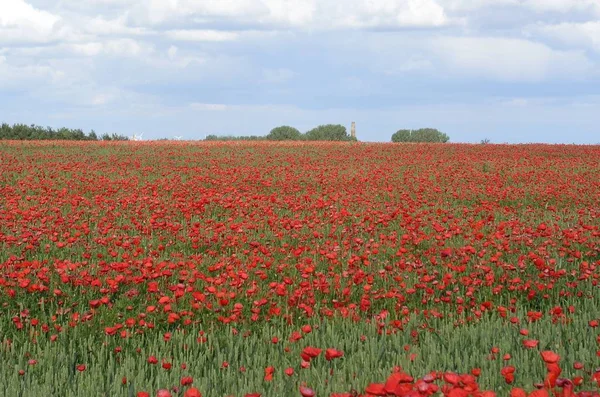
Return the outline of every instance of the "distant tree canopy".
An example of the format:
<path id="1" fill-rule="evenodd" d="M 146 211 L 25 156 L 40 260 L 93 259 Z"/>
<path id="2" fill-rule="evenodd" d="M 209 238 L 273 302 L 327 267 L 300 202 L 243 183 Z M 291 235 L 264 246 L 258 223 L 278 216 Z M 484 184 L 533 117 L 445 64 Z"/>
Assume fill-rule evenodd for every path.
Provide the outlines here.
<path id="1" fill-rule="evenodd" d="M 101 140 L 108 141 L 127 141 L 130 139 L 126 136 L 117 134 L 113 133 L 114 134 L 104 134 L 101 136 Z"/>
<path id="2" fill-rule="evenodd" d="M 93 129 L 87 135 L 80 129 L 72 129 L 66 128 L 54 129 L 50 127 L 43 127 L 34 125 L 18 124 L 11 125 L 4 123 L 0 125 L 0 140 L 68 140 L 91 141 L 97 141 L 99 138 Z M 129 140 L 126 136 L 115 134 L 105 134 L 99 139 L 106 140 Z"/>
<path id="3" fill-rule="evenodd" d="M 283 141 L 284 140 L 302 140 L 302 133 L 297 129 L 293 127 L 284 125 L 285 126 L 281 126 L 273 128 L 266 137 L 267 140 Z"/>
<path id="4" fill-rule="evenodd" d="M 348 134 L 345 127 L 341 125 L 328 124 L 326 125 L 321 125 L 317 127 L 312 129 L 305 134 L 304 139 L 308 141 L 352 141 L 357 140 Z"/>
<path id="5" fill-rule="evenodd" d="M 423 129 L 411 130 L 405 129 L 399 130 L 393 134 L 391 138 L 392 142 L 431 142 L 429 143 L 437 142 L 444 143 L 449 141 L 449 137 L 447 134 L 443 133 L 436 129 L 430 128 L 421 128 Z"/>
<path id="6" fill-rule="evenodd" d="M 266 136 L 224 136 L 210 135 L 206 136 L 205 140 L 210 141 L 233 141 L 256 140 L 283 141 L 356 141 L 356 138 L 351 137 L 347 132 L 345 127 L 342 125 L 327 124 L 318 126 L 303 134 L 297 129 L 293 127 L 285 125 L 273 128 Z"/>

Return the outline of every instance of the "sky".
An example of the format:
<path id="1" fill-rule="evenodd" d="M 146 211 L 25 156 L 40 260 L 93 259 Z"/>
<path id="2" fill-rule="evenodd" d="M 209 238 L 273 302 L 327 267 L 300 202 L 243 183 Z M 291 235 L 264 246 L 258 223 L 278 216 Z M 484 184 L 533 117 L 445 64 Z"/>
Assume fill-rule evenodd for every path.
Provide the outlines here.
<path id="1" fill-rule="evenodd" d="M 0 122 L 35 124 L 44 126 L 92 129 L 99 133 L 142 134 L 144 139 L 169 138 L 202 139 L 207 135 L 266 135 L 274 126 L 291 125 L 304 132 L 320 124 L 344 124 L 348 129 L 355 120 L 359 141 L 388 141 L 396 129 L 436 128 L 448 134 L 453 142 L 526 143 L 530 142 L 600 144 L 600 0 L 0 0 Z"/>

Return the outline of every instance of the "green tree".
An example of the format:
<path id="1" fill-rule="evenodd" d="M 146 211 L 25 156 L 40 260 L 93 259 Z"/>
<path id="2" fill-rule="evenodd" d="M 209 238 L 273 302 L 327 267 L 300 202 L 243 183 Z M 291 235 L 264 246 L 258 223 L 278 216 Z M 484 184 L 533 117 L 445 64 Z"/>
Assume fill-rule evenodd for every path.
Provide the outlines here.
<path id="1" fill-rule="evenodd" d="M 411 131 L 410 130 L 402 129 L 393 134 L 391 138 L 392 142 L 410 142 L 411 135 Z"/>
<path id="2" fill-rule="evenodd" d="M 285 126 L 281 126 L 273 128 L 266 137 L 267 140 L 283 141 L 284 140 L 302 140 L 302 135 L 299 130 L 293 127 L 283 125 Z"/>
<path id="3" fill-rule="evenodd" d="M 96 134 L 93 130 L 87 136 L 82 129 L 72 129 L 64 127 L 57 130 L 55 130 L 50 127 L 45 128 L 34 124 L 29 125 L 23 124 L 13 124 L 12 126 L 6 123 L 2 123 L 0 126 L 0 139 L 9 140 L 97 140 L 98 138 Z"/>
<path id="4" fill-rule="evenodd" d="M 321 125 L 309 131 L 305 135 L 305 139 L 311 141 L 351 141 L 356 139 L 350 136 L 347 132 L 345 127 L 341 125 L 328 124 L 326 125 Z"/>
<path id="5" fill-rule="evenodd" d="M 430 128 L 423 128 L 415 130 L 400 130 L 392 135 L 392 142 L 413 142 L 444 143 L 449 141 L 449 137 L 447 134 L 443 133 L 436 129 Z"/>
<path id="6" fill-rule="evenodd" d="M 129 141 L 129 139 L 127 136 L 114 133 L 111 136 L 111 140 L 116 141 Z"/>

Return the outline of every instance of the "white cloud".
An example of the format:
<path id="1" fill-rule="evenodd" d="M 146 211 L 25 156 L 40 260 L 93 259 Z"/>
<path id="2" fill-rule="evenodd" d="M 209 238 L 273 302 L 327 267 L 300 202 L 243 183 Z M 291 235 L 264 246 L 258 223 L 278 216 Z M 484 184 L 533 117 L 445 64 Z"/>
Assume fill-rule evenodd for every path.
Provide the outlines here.
<path id="1" fill-rule="evenodd" d="M 0 42 L 34 42 L 46 41 L 53 32 L 60 19 L 59 17 L 48 12 L 37 9 L 22 0 L 2 0 L 0 3 Z"/>
<path id="2" fill-rule="evenodd" d="M 446 9 L 456 11 L 460 11 L 473 10 L 483 8 L 487 8 L 499 6 L 512 5 L 518 5 L 522 4 L 522 0 L 438 0 L 438 3 Z"/>
<path id="3" fill-rule="evenodd" d="M 593 68 L 593 63 L 580 51 L 559 51 L 542 44 L 520 39 L 514 39 L 479 37 L 442 37 L 432 41 L 433 51 L 438 55 L 444 64 L 450 67 L 453 72 L 468 77 L 485 77 L 509 81 L 541 81 L 552 76 L 559 76 L 571 79 L 583 79 Z"/>
<path id="4" fill-rule="evenodd" d="M 131 27 L 127 25 L 127 15 L 124 14 L 112 19 L 107 19 L 102 16 L 97 16 L 93 18 L 84 18 L 80 21 L 82 29 L 89 33 L 101 36 L 112 35 L 139 35 L 150 34 L 151 32 L 142 27 Z"/>
<path id="5" fill-rule="evenodd" d="M 596 0 L 437 0 L 440 5 L 449 10 L 456 11 L 473 11 L 471 10 L 499 7 L 514 7 L 541 13 L 552 12 L 556 13 L 583 12 L 590 12 L 597 15 L 600 15 L 600 3 Z"/>
<path id="6" fill-rule="evenodd" d="M 580 23 L 563 23 L 551 25 L 543 24 L 533 26 L 526 28 L 526 32 L 533 35 L 538 35 L 569 46 L 580 48 L 588 48 L 600 52 L 600 20 Z"/>
<path id="7" fill-rule="evenodd" d="M 103 47 L 105 52 L 110 55 L 129 56 L 138 56 L 144 53 L 152 52 L 152 46 L 146 43 L 142 44 L 132 39 L 117 39 L 113 40 L 109 40 L 103 43 Z"/>
<path id="8" fill-rule="evenodd" d="M 524 5 L 534 10 L 541 12 L 558 12 L 562 13 L 571 12 L 590 12 L 600 16 L 600 3 L 596 0 L 525 0 Z"/>
<path id="9" fill-rule="evenodd" d="M 44 31 L 50 31 L 59 18 L 45 11 L 38 10 L 22 0 L 3 0 L 0 4 L 0 27 L 22 27 L 35 28 Z"/>
<path id="10" fill-rule="evenodd" d="M 102 41 L 90 42 L 79 44 L 69 44 L 64 47 L 76 54 L 80 54 L 86 56 L 94 56 L 103 55 L 129 57 L 135 57 L 144 54 L 149 54 L 153 52 L 153 47 L 149 44 L 136 41 L 137 40 L 122 38 L 124 39 L 113 39 Z"/>
<path id="11" fill-rule="evenodd" d="M 344 3 L 344 7 L 337 7 L 335 12 L 328 14 L 332 25 L 342 27 L 360 28 L 371 27 L 406 27 L 429 26 L 442 26 L 449 22 L 442 6 L 432 0 L 406 0 L 402 1 L 394 0 L 356 0 Z"/>
<path id="12" fill-rule="evenodd" d="M 195 110 L 208 111 L 224 111 L 228 109 L 228 106 L 224 104 L 217 104 L 197 103 L 193 103 L 189 105 L 191 106 L 190 107 Z"/>
<path id="13" fill-rule="evenodd" d="M 205 41 L 214 42 L 229 41 L 237 39 L 239 37 L 238 33 L 234 32 L 214 30 L 174 30 L 166 32 L 166 36 L 172 40 L 183 41 Z"/>
<path id="14" fill-rule="evenodd" d="M 103 50 L 103 44 L 98 42 L 89 42 L 91 43 L 79 44 L 73 44 L 69 46 L 72 52 L 86 56 L 95 56 L 100 54 Z"/>
<path id="15" fill-rule="evenodd" d="M 235 21 L 248 24 L 257 24 L 269 27 L 291 27 L 301 29 L 362 28 L 389 27 L 441 26 L 448 22 L 443 7 L 434 0 L 347 0 L 341 3 L 337 0 L 234 0 L 230 1 L 216 0 L 195 1 L 191 0 L 151 0 L 137 3 L 132 9 L 131 17 L 139 23 L 161 24 L 169 21 L 190 19 L 199 22 L 219 20 Z"/>
<path id="16" fill-rule="evenodd" d="M 25 90 L 35 85 L 54 84 L 60 84 L 65 77 L 65 73 L 59 69 L 55 68 L 50 65 L 36 64 L 29 65 L 25 64 L 10 64 L 6 56 L 0 56 L 0 88 L 11 88 L 21 90 Z"/>
<path id="17" fill-rule="evenodd" d="M 300 27 L 304 25 L 309 24 L 313 21 L 318 10 L 318 1 L 312 0 L 264 0 L 264 4 L 268 10 L 268 15 L 267 20 L 271 20 L 277 23 L 281 23 Z"/>

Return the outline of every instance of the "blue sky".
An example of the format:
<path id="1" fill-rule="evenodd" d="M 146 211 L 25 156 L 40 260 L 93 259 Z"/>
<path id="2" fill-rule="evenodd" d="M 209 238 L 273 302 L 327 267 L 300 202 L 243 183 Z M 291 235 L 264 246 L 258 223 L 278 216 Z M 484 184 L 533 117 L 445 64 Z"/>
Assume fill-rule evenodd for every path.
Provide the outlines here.
<path id="1" fill-rule="evenodd" d="M 478 142 L 485 138 L 495 142 L 600 143 L 600 0 L 9 0 L 0 0 L 0 122 L 20 122 L 130 135 L 144 133 L 144 139 L 181 136 L 187 139 L 202 139 L 206 134 L 229 135 L 264 135 L 274 126 L 286 124 L 305 131 L 319 124 L 356 122 L 360 141 L 387 141 L 398 128 L 435 127 L 449 134 L 452 142 Z"/>

